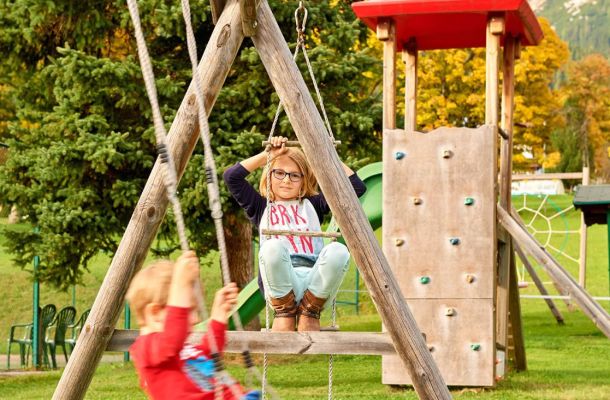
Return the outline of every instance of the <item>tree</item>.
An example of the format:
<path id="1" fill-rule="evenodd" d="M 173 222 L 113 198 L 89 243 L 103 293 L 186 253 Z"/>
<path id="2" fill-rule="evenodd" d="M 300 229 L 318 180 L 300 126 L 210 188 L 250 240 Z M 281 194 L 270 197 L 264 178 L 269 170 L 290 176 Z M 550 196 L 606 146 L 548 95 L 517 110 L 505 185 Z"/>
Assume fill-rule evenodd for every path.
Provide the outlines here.
<path id="1" fill-rule="evenodd" d="M 135 45 L 127 10 L 122 0 L 73 3 L 68 0 L 40 3 L 33 0 L 15 0 L 0 3 L 0 47 L 7 56 L 0 60 L 0 75 L 6 78 L 0 84 L 7 86 L 10 103 L 6 140 L 11 146 L 10 158 L 0 169 L 0 202 L 13 202 L 41 233 L 15 232 L 8 234 L 8 247 L 20 267 L 27 267 L 34 254 L 41 257 L 39 278 L 63 288 L 78 282 L 91 257 L 101 251 L 114 253 L 156 156 L 149 109 L 135 55 Z M 379 76 L 380 65 L 366 45 L 367 29 L 356 21 L 347 0 L 309 5 L 308 43 L 311 58 L 337 138 L 345 144 L 338 150 L 345 160 L 355 167 L 380 156 L 378 136 L 381 109 L 378 94 L 370 94 L 373 78 Z M 220 172 L 238 160 L 261 150 L 260 143 L 269 130 L 278 100 L 253 47 L 246 40 L 212 113 L 210 124 Z M 179 4 L 173 1 L 141 0 L 139 4 L 150 52 L 153 57 L 157 84 L 164 115 L 169 125 L 182 98 L 190 75 Z M 192 246 L 201 254 L 216 247 L 212 222 L 208 211 L 203 172 L 203 157 L 198 148 L 190 163 L 179 188 Z M 251 229 L 240 210 L 221 186 L 231 253 L 241 260 L 233 262 L 244 270 L 251 267 L 248 233 Z M 270 3 L 288 41 L 294 43 L 294 2 L 275 1 Z M 206 43 L 212 30 L 207 7 L 192 7 L 198 43 Z M 177 248 L 170 215 L 163 225 L 157 250 L 164 254 Z M 277 134 L 289 135 L 291 131 L 287 119 L 283 117 Z"/>
<path id="2" fill-rule="evenodd" d="M 591 165 L 594 173 L 606 181 L 610 178 L 610 169 L 607 150 L 610 139 L 610 63 L 607 58 L 599 54 L 592 54 L 579 61 L 572 62 L 567 68 L 567 80 L 561 89 L 563 96 L 563 114 L 566 120 L 566 125 L 564 129 L 558 130 L 554 137 L 557 145 L 562 151 L 561 162 L 557 168 L 562 171 L 577 169 L 581 169 L 583 165 Z"/>
<path id="3" fill-rule="evenodd" d="M 485 115 L 485 49 L 455 49 L 457 50 L 427 51 L 420 56 L 418 78 L 418 129 L 428 130 L 443 126 L 460 126 L 475 127 L 483 124 Z M 561 107 L 559 96 L 551 87 L 558 71 L 568 58 L 567 44 L 559 39 L 546 20 L 540 19 L 541 24 L 545 37 L 539 46 L 525 47 L 521 53 L 521 58 L 517 61 L 515 71 L 515 121 L 526 128 L 516 128 L 514 138 L 515 148 L 522 151 L 527 150 L 532 153 L 537 164 L 543 165 L 546 158 L 545 146 L 550 145 L 550 134 L 554 128 L 561 125 L 560 111 Z M 514 157 L 515 169 L 527 169 L 531 162 L 523 157 L 520 151 L 516 151 Z"/>
<path id="4" fill-rule="evenodd" d="M 14 254 L 17 266 L 26 267 L 34 255 L 40 255 L 39 279 L 63 288 L 78 282 L 90 258 L 99 252 L 114 252 L 145 182 L 155 157 L 149 107 L 143 88 L 138 64 L 131 54 L 135 54 L 135 45 L 130 32 L 128 12 L 123 1 L 74 2 L 70 1 L 39 2 L 26 0 L 0 2 L 0 47 L 6 55 L 0 62 L 0 75 L 11 106 L 4 108 L 10 122 L 5 137 L 11 149 L 5 165 L 0 166 L 0 203 L 15 203 L 20 211 L 41 232 L 6 232 L 8 249 Z M 172 2 L 145 1 L 139 2 L 143 12 L 143 25 L 146 32 L 155 32 L 148 37 L 151 53 L 158 55 L 154 66 L 158 76 L 157 84 L 165 115 L 173 116 L 190 73 L 184 48 L 176 44 L 182 43 L 179 6 Z M 206 17 L 205 9 L 199 8 L 193 19 L 202 27 Z M 154 19 L 152 9 L 162 17 Z"/>

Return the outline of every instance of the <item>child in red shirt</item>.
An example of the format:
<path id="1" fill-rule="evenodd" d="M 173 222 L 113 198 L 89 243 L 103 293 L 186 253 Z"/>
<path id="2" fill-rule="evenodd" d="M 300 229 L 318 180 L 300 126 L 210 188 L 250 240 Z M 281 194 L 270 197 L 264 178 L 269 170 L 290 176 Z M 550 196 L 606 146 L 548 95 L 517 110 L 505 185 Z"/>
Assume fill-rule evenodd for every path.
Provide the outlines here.
<path id="1" fill-rule="evenodd" d="M 221 355 L 225 344 L 225 334 L 228 317 L 237 300 L 238 289 L 234 282 L 229 284 L 217 292 L 212 306 L 208 330 L 199 346 L 186 343 L 191 326 L 199 322 L 195 302 L 194 285 L 199 276 L 199 267 L 198 258 L 192 250 L 181 255 L 175 263 L 168 261 L 159 261 L 137 273 L 133 279 L 127 294 L 127 299 L 134 311 L 140 327 L 140 335 L 131 347 L 130 351 L 140 378 L 140 384 L 151 399 L 206 399 L 213 400 L 215 395 L 214 363 L 210 355 L 214 351 Z M 259 400 L 259 391 L 246 392 L 236 383 L 228 386 L 224 383 L 221 388 L 224 400 Z"/>

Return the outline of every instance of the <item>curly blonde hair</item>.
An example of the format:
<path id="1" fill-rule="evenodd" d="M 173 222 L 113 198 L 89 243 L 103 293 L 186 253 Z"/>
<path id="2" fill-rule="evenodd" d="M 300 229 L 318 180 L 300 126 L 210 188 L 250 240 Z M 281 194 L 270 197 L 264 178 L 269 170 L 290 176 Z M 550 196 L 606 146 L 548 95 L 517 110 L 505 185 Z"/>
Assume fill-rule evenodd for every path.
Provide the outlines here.
<path id="1" fill-rule="evenodd" d="M 308 162 L 303 152 L 298 148 L 290 147 L 292 148 L 287 148 L 287 152 L 272 159 L 268 166 L 264 167 L 259 186 L 259 190 L 262 196 L 267 197 L 267 182 L 269 169 L 272 170 L 277 160 L 283 157 L 287 157 L 296 163 L 300 171 L 303 175 L 301 190 L 299 194 L 299 201 L 300 199 L 318 194 L 318 185 L 314 174 L 310 167 Z M 271 201 L 275 201 L 275 195 L 271 189 L 270 197 Z"/>

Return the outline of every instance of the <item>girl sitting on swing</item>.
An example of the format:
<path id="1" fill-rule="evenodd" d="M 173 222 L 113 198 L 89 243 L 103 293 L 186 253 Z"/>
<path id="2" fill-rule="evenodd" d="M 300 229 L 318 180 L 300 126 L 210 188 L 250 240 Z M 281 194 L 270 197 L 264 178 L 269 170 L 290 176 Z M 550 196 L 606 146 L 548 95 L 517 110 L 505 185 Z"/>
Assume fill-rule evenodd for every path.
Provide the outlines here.
<path id="1" fill-rule="evenodd" d="M 333 242 L 325 246 L 322 238 L 291 235 L 260 235 L 259 266 L 259 286 L 272 306 L 275 313 L 272 330 L 278 332 L 294 331 L 296 326 L 298 331 L 320 331 L 319 317 L 324 304 L 335 296 L 347 270 L 350 255 L 345 245 Z M 233 197 L 244 210 L 252 223 L 259 227 L 259 232 L 264 229 L 321 232 L 321 222 L 330 209 L 323 194 L 317 192 L 317 182 L 304 154 L 300 149 L 286 147 L 287 138 L 279 136 L 271 138 L 269 149 L 236 164 L 225 171 L 224 179 Z M 267 166 L 268 150 L 270 154 L 271 183 L 266 182 L 269 174 L 267 168 L 263 171 L 259 187 L 260 195 L 245 178 L 256 169 Z M 358 197 L 362 196 L 366 189 L 365 185 L 351 169 L 343 164 L 344 169 Z M 270 202 L 267 208 L 267 196 Z"/>

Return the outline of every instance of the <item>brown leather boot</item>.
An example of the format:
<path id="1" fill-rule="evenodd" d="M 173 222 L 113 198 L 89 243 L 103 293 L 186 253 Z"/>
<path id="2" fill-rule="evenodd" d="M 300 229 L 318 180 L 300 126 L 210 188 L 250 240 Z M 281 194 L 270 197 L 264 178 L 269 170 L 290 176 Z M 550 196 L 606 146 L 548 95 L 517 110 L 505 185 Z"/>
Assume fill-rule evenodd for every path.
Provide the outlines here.
<path id="1" fill-rule="evenodd" d="M 270 302 L 275 312 L 274 319 L 272 327 L 272 331 L 277 332 L 292 332 L 295 330 L 297 307 L 294 293 L 292 290 L 287 294 L 280 298 L 270 298 Z"/>
<path id="2" fill-rule="evenodd" d="M 308 290 L 306 290 L 302 299 L 298 307 L 298 324 L 297 329 L 299 332 L 306 331 L 320 331 L 320 314 L 326 301 L 326 299 L 319 298 L 314 295 Z"/>

